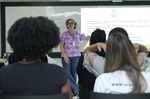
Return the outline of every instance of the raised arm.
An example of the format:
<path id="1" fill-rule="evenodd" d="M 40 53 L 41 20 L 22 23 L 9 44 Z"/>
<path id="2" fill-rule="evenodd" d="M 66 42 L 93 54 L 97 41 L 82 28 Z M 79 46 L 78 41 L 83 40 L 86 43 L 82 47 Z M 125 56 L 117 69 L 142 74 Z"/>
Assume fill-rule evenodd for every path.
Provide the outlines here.
<path id="1" fill-rule="evenodd" d="M 91 45 L 84 50 L 83 53 L 83 54 L 89 51 L 90 52 L 102 51 L 100 50 L 103 49 L 104 49 L 105 53 L 106 51 L 106 44 L 104 43 L 97 43 L 92 45 Z"/>
<path id="2" fill-rule="evenodd" d="M 148 50 L 147 49 L 144 45 L 136 43 L 132 44 L 134 45 L 136 52 L 145 52 L 147 57 L 149 54 Z"/>

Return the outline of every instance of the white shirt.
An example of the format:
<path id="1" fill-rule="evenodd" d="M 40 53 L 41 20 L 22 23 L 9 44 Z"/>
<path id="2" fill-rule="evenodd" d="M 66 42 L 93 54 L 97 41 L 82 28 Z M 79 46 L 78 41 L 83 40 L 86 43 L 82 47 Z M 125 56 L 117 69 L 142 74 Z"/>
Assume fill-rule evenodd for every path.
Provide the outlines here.
<path id="1" fill-rule="evenodd" d="M 129 79 L 125 71 L 121 70 L 119 70 L 114 72 L 101 74 L 102 75 L 98 76 L 95 82 L 94 88 L 94 92 L 107 93 L 127 93 L 131 92 L 133 87 L 132 88 L 132 83 L 130 79 L 130 77 Z M 146 88 L 145 93 L 150 93 L 150 73 L 148 72 L 142 72 L 142 74 L 146 81 L 147 85 L 147 90 Z"/>

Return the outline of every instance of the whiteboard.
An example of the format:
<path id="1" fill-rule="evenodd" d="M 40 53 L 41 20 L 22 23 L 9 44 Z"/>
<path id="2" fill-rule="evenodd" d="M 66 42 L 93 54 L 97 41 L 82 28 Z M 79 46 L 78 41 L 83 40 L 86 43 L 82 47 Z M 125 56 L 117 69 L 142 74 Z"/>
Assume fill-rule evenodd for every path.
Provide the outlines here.
<path id="1" fill-rule="evenodd" d="M 80 32 L 81 30 L 80 23 L 81 25 L 81 20 L 80 16 L 81 17 L 80 9 L 79 5 L 78 7 L 65 6 L 67 7 L 55 6 L 57 7 L 53 6 L 52 7 L 48 6 L 32 6 L 34 7 L 28 6 L 24 6 L 20 7 L 6 7 L 6 33 L 10 27 L 17 19 L 24 17 L 28 17 L 33 16 L 33 17 L 38 16 L 43 16 L 47 17 L 55 22 L 60 29 L 60 33 L 64 33 L 62 32 L 67 31 L 66 24 L 65 26 L 65 21 L 69 18 L 70 18 L 74 19 L 77 23 L 77 25 L 76 30 Z M 6 42 L 6 52 L 12 52 L 12 51 L 7 41 Z M 59 45 L 57 48 L 52 51 L 54 52 L 60 52 L 60 50 Z M 7 32 L 5 38 L 6 37 L 7 39 Z"/>
<path id="2" fill-rule="evenodd" d="M 5 36 L 7 39 L 7 32 L 11 25 L 18 19 L 23 17 L 36 16 L 43 16 L 47 17 L 55 22 L 60 29 L 60 31 L 61 35 L 64 31 L 68 31 L 66 27 L 65 22 L 68 18 L 72 18 L 73 19 L 77 22 L 77 26 L 76 30 L 87 35 L 91 35 L 92 31 L 93 31 L 97 28 L 99 28 L 105 30 L 107 36 L 110 30 L 115 27 L 122 27 L 126 29 L 128 33 L 131 40 L 131 41 L 145 45 L 148 49 L 150 52 L 150 38 L 149 40 L 150 34 L 150 18 L 149 20 L 150 14 L 150 6 L 148 5 L 140 5 L 142 6 L 137 5 L 113 6 L 108 5 L 106 6 L 102 5 L 100 6 L 10 6 L 6 7 L 5 11 L 6 31 Z M 6 52 L 12 52 L 12 51 L 9 45 L 6 40 Z M 83 50 L 88 43 L 87 42 L 83 42 L 81 47 L 80 50 Z M 59 45 L 57 48 L 52 50 L 52 52 L 61 52 Z M 125 14 L 128 18 L 124 18 Z M 139 17 L 135 17 L 136 14 Z M 134 16 L 134 17 L 130 17 L 130 16 Z"/>

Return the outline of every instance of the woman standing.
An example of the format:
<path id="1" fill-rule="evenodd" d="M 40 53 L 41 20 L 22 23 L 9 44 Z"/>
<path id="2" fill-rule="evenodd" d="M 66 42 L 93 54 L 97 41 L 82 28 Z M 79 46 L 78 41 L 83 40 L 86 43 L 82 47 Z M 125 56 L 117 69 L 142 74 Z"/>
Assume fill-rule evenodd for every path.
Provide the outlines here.
<path id="1" fill-rule="evenodd" d="M 77 83 L 76 79 L 77 79 L 76 69 L 79 59 L 79 58 L 81 55 L 80 49 L 79 51 L 81 41 L 84 40 L 89 39 L 89 37 L 85 37 L 85 35 L 83 34 L 81 34 L 73 29 L 77 28 L 76 27 L 77 23 L 72 19 L 68 19 L 67 21 L 66 19 L 66 26 L 68 30 L 63 33 L 61 37 L 60 47 L 62 54 L 62 63 L 63 67 L 66 71 L 70 80 L 72 91 L 73 95 L 77 95 L 77 86 L 76 81 Z"/>

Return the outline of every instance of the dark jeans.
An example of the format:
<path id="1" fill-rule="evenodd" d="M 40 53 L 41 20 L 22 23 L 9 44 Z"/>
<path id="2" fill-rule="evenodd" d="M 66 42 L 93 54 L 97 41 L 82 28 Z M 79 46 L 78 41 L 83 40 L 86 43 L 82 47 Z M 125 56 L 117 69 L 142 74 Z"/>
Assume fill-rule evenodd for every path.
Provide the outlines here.
<path id="1" fill-rule="evenodd" d="M 76 69 L 79 59 L 79 57 L 68 57 L 69 59 L 69 63 L 67 63 L 64 61 L 64 57 L 62 57 L 62 63 L 63 67 L 66 71 L 68 75 L 70 82 L 73 94 L 74 93 L 76 92 L 78 88 L 77 87 L 77 76 Z"/>

